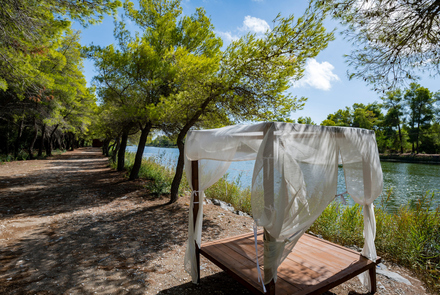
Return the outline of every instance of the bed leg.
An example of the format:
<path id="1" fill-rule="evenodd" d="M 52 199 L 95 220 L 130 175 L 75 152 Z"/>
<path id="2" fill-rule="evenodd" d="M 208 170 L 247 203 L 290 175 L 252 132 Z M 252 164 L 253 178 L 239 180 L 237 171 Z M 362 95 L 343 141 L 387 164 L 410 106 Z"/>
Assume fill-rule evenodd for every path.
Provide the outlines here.
<path id="1" fill-rule="evenodd" d="M 199 180 L 198 161 L 191 161 L 191 165 L 192 175 L 191 177 L 192 181 L 192 186 L 194 191 L 193 210 L 193 224 L 195 230 L 196 226 L 196 225 L 199 208 Z M 199 246 L 196 241 L 194 241 L 195 245 L 196 264 L 198 276 L 197 280 L 197 284 L 201 283 L 200 282 L 200 250 Z M 203 218 L 203 214 L 202 216 L 199 218 Z"/>
<path id="2" fill-rule="evenodd" d="M 376 282 L 376 264 L 374 264 L 372 268 L 369 269 L 369 273 L 371 285 L 371 294 L 372 294 L 376 293 L 377 289 Z"/>
<path id="3" fill-rule="evenodd" d="M 274 280 L 271 280 L 268 285 L 267 283 L 265 286 L 266 290 L 266 293 L 265 294 L 271 295 L 275 295 L 275 284 Z"/>
<path id="4" fill-rule="evenodd" d="M 198 278 L 197 279 L 197 285 L 200 284 L 200 250 L 198 244 L 197 246 L 197 242 L 195 242 L 196 261 L 197 267 Z"/>

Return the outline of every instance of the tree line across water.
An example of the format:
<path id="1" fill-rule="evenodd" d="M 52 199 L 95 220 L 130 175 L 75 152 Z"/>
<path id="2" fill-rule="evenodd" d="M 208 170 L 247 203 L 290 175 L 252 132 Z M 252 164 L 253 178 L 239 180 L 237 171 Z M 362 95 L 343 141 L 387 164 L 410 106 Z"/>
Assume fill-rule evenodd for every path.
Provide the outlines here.
<path id="1" fill-rule="evenodd" d="M 434 93 L 416 83 L 411 83 L 409 88 L 403 90 L 399 89 L 387 92 L 381 99 L 381 103 L 373 103 L 365 105 L 361 103 L 356 103 L 351 107 L 347 107 L 329 115 L 321 124 L 325 126 L 345 126 L 356 127 L 375 130 L 378 147 L 381 153 L 413 153 L 440 154 L 440 92 Z"/>

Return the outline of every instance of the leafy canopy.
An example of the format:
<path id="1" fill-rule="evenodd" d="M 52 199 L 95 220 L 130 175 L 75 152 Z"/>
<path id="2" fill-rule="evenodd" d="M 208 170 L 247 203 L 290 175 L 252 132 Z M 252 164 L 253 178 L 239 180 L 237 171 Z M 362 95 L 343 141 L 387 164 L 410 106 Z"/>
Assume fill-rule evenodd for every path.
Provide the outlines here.
<path id="1" fill-rule="evenodd" d="M 355 49 L 347 57 L 348 63 L 353 69 L 349 77 L 362 79 L 373 86 L 375 90 L 389 90 L 404 83 L 409 80 L 415 80 L 420 72 L 427 72 L 436 77 L 440 72 L 440 12 L 440 1 L 434 0 L 314 0 L 315 6 L 328 12 L 346 26 L 343 32 L 347 39 L 353 42 Z"/>

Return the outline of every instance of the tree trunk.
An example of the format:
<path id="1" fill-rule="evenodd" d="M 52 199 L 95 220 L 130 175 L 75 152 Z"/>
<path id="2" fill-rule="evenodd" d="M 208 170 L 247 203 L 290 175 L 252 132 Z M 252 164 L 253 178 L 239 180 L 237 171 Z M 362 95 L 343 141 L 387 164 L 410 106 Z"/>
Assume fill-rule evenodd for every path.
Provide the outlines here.
<path id="1" fill-rule="evenodd" d="M 149 121 L 142 130 L 135 158 L 135 161 L 131 171 L 129 179 L 132 180 L 137 179 L 139 176 L 139 171 L 141 166 L 143 154 L 147 138 L 151 129 L 152 125 Z"/>
<path id="2" fill-rule="evenodd" d="M 75 142 L 74 134 L 72 133 L 69 134 L 71 144 L 70 146 L 70 150 L 73 151 L 75 147 L 74 146 L 74 140 Z"/>
<path id="3" fill-rule="evenodd" d="M 8 119 L 7 123 L 7 127 L 6 140 L 6 144 L 5 149 L 6 155 L 8 155 L 10 151 L 9 149 L 10 137 L 10 123 Z"/>
<path id="4" fill-rule="evenodd" d="M 42 153 L 43 153 L 45 137 L 46 129 L 46 124 L 44 124 L 42 130 L 41 138 L 39 146 L 38 156 L 36 157 L 42 157 Z"/>
<path id="5" fill-rule="evenodd" d="M 128 137 L 129 129 L 128 131 L 128 128 L 123 130 L 121 138 L 121 142 L 118 152 L 117 171 L 123 171 L 125 168 L 125 153 Z"/>
<path id="6" fill-rule="evenodd" d="M 57 124 L 54 129 L 51 133 L 47 141 L 46 148 L 46 156 L 52 156 L 53 144 L 54 139 L 54 135 L 59 125 L 60 124 Z"/>
<path id="7" fill-rule="evenodd" d="M 120 139 L 119 135 L 116 139 L 115 147 L 114 148 L 112 152 L 111 153 L 111 158 L 113 162 L 116 162 L 116 157 L 118 149 L 119 151 L 120 145 Z M 109 156 L 110 155 L 110 151 L 108 151 Z"/>
<path id="8" fill-rule="evenodd" d="M 64 150 L 65 148 L 65 143 L 64 145 L 65 141 L 61 138 L 64 138 L 64 136 L 62 133 L 61 135 L 56 137 L 57 145 L 59 150 Z"/>
<path id="9" fill-rule="evenodd" d="M 176 168 L 176 170 L 171 187 L 171 194 L 169 204 L 176 202 L 178 198 L 178 192 L 183 173 L 184 163 L 184 145 L 183 141 L 187 134 L 190 128 L 195 124 L 211 101 L 217 96 L 215 95 L 210 95 L 202 104 L 199 109 L 189 121 L 185 125 L 180 131 L 177 138 L 177 143 L 179 151 L 179 156 Z"/>
<path id="10" fill-rule="evenodd" d="M 420 130 L 420 126 L 419 123 L 417 127 L 416 140 L 416 154 L 420 153 L 419 152 L 419 136 Z"/>
<path id="11" fill-rule="evenodd" d="M 398 131 L 400 143 L 400 151 L 402 155 L 403 153 L 403 147 L 402 136 L 401 131 L 400 124 L 398 124 Z"/>
<path id="12" fill-rule="evenodd" d="M 171 187 L 171 194 L 169 203 L 171 204 L 177 201 L 180 183 L 183 175 L 184 161 L 184 148 L 183 137 L 182 139 L 179 133 L 177 144 L 179 151 L 179 155 L 175 174 Z"/>
<path id="13" fill-rule="evenodd" d="M 51 138 L 49 137 L 45 140 L 45 144 L 46 156 L 48 157 L 52 156 L 52 147 Z"/>
<path id="14" fill-rule="evenodd" d="M 33 156 L 33 149 L 38 136 L 38 128 L 36 120 L 36 118 L 35 116 L 33 121 L 34 125 L 34 135 L 29 147 L 29 158 L 31 161 L 34 157 Z"/>
<path id="15" fill-rule="evenodd" d="M 71 134 L 70 132 L 66 134 L 65 134 L 64 138 L 65 146 L 66 150 L 70 150 L 72 149 L 73 151 L 72 140 Z"/>
<path id="16" fill-rule="evenodd" d="M 21 119 L 17 136 L 15 143 L 14 150 L 14 158 L 17 158 L 18 156 L 19 150 L 19 146 L 20 144 L 23 131 L 24 123 L 24 115 L 23 115 L 22 119 Z M 22 112 L 24 113 L 24 111 Z"/>
<path id="17" fill-rule="evenodd" d="M 106 139 L 103 140 L 102 145 L 102 154 L 106 156 L 107 157 L 109 157 L 109 146 L 110 140 L 106 138 Z"/>

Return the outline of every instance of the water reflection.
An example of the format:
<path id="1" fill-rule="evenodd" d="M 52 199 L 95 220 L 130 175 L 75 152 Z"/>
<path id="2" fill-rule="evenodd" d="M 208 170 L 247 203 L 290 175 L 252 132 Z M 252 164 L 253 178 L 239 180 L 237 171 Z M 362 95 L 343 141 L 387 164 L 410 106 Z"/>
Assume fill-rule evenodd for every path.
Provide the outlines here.
<path id="1" fill-rule="evenodd" d="M 411 201 L 419 199 L 428 191 L 434 192 L 434 198 L 433 207 L 440 205 L 440 165 L 390 162 L 381 162 L 384 180 L 384 191 L 380 197 L 375 201 L 375 206 L 380 206 L 382 199 L 387 197 L 386 190 L 392 189 L 396 198 L 388 201 L 388 211 L 394 211 L 402 205 L 406 205 Z M 244 162 L 235 162 L 231 163 L 228 173 L 228 179 L 235 182 L 239 177 L 241 187 L 249 187 L 251 184 L 254 161 L 246 161 Z M 164 165 L 174 166 L 177 161 L 178 153 L 178 149 L 166 148 L 146 147 L 144 151 L 144 157 L 155 157 L 160 158 Z M 343 169 L 340 167 L 338 173 L 338 183 L 337 190 L 338 194 L 342 193 L 346 191 L 345 181 Z M 351 205 L 355 203 L 348 195 L 344 195 L 346 202 Z M 137 147 L 127 147 L 128 151 L 135 152 Z"/>

